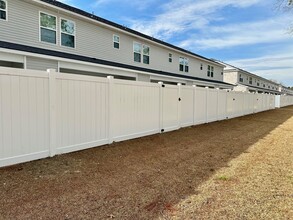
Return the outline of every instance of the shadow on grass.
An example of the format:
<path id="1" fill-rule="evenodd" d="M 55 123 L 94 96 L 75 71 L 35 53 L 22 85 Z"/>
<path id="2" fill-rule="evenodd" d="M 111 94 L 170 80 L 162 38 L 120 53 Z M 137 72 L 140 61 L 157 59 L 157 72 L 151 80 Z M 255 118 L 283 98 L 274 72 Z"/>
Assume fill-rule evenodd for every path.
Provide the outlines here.
<path id="1" fill-rule="evenodd" d="M 58 156 L 54 158 L 41 160 L 0 169 L 0 218 L 7 219 L 105 219 L 109 218 L 124 219 L 153 219 L 158 217 L 165 211 L 172 211 L 174 205 L 184 198 L 197 193 L 197 186 L 209 178 L 217 170 L 228 165 L 229 161 L 243 153 L 253 144 L 266 137 L 270 132 L 293 116 L 293 106 L 243 117 L 187 128 L 176 131 L 113 144 L 109 146 L 105 146 L 79 152 Z"/>

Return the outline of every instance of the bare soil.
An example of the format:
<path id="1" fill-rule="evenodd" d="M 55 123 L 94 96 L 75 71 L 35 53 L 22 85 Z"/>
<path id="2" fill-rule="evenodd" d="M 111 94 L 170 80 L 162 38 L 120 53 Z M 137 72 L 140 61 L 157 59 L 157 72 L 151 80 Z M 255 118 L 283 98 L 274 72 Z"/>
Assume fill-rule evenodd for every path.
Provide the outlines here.
<path id="1" fill-rule="evenodd" d="M 186 128 L 175 131 L 113 144 L 92 149 L 0 169 L 0 219 L 142 219 L 293 219 L 292 209 L 293 205 L 293 106 L 289 107 L 247 116 L 203 125 Z"/>

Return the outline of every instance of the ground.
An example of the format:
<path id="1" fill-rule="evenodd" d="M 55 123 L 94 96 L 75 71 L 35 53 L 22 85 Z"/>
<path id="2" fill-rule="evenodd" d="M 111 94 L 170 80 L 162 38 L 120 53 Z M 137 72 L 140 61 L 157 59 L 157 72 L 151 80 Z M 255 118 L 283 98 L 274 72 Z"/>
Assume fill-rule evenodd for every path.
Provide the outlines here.
<path id="1" fill-rule="evenodd" d="M 293 219 L 293 106 L 233 119 L 186 128 L 171 132 L 127 141 L 83 151 L 0 169 L 0 219 L 136 219 L 274 219 Z"/>

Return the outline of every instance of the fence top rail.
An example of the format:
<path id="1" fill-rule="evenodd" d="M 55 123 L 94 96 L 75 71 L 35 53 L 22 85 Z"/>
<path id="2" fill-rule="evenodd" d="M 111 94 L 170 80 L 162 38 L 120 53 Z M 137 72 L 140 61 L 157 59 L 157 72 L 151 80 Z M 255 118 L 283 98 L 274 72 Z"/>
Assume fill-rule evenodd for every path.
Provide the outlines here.
<path id="1" fill-rule="evenodd" d="M 49 74 L 45 71 L 34 70 L 30 70 L 18 69 L 14 68 L 0 67 L 0 75 L 20 76 L 25 77 L 29 77 L 44 78 L 48 78 L 49 76 Z"/>
<path id="2" fill-rule="evenodd" d="M 153 87 L 157 88 L 155 87 L 159 88 L 161 86 L 157 83 L 148 82 L 134 81 L 127 80 L 117 79 L 113 79 L 113 83 L 115 84 L 126 85 L 143 86 L 148 87 Z"/>

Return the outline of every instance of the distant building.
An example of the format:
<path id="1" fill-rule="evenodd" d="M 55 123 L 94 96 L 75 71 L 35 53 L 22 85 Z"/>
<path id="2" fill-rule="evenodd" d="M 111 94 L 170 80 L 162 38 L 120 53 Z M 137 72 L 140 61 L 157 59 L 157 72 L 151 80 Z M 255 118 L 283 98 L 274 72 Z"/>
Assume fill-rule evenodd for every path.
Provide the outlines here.
<path id="1" fill-rule="evenodd" d="M 219 63 L 225 65 L 224 72 L 224 76 L 223 78 L 224 82 L 229 83 L 235 85 L 234 90 L 237 91 L 243 91 L 261 93 L 279 94 L 286 90 L 281 90 L 280 84 L 277 83 L 259 76 L 242 69 L 236 67 L 221 61 L 216 61 Z"/>

